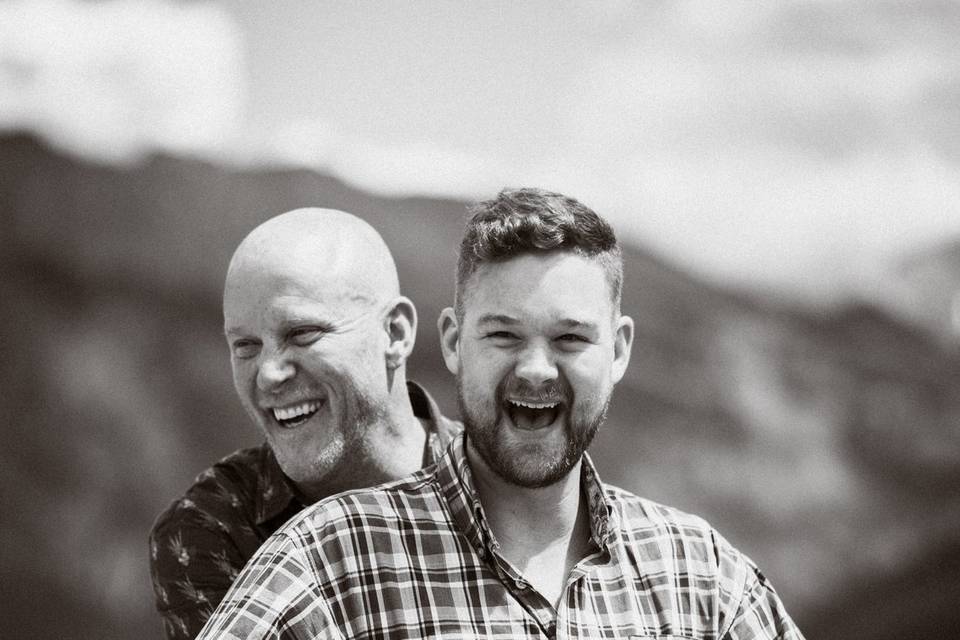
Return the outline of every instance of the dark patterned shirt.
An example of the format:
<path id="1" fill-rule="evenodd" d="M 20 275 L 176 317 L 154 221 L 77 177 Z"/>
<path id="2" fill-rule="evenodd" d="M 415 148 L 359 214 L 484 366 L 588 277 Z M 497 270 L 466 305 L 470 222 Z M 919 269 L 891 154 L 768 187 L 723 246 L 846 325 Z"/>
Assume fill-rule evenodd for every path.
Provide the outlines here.
<path id="1" fill-rule="evenodd" d="M 175 502 L 158 517 L 150 536 L 150 563 L 157 608 L 162 617 L 166 636 L 171 640 L 191 639 L 195 637 L 246 563 L 269 536 L 306 506 L 291 489 L 271 449 L 265 444 L 259 447 L 240 450 L 226 457 L 199 475 L 184 496 Z M 424 461 L 430 465 L 439 458 L 455 434 L 462 430 L 460 424 L 443 417 L 432 398 L 418 385 L 408 381 L 408 390 L 415 415 L 425 421 L 429 429 Z"/>
<path id="2" fill-rule="evenodd" d="M 735 549 L 703 520 L 601 483 L 587 455 L 582 463 L 581 482 L 589 510 L 592 553 L 578 563 L 569 576 L 556 609 L 501 554 L 476 493 L 460 435 L 437 465 L 409 478 L 370 489 L 347 492 L 306 509 L 271 538 L 251 560 L 201 633 L 200 639 L 270 639 L 549 638 L 683 638 L 707 640 L 803 639 L 771 585 L 749 559 Z"/>

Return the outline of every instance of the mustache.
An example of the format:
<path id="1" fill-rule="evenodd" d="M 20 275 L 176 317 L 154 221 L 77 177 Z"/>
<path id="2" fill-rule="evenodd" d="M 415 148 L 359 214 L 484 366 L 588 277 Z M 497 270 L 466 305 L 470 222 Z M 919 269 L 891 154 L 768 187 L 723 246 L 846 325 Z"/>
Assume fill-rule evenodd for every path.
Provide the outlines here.
<path id="1" fill-rule="evenodd" d="M 509 397 L 518 397 L 539 402 L 550 403 L 558 403 L 566 401 L 569 395 L 565 386 L 558 380 L 539 386 L 534 386 L 519 378 L 506 378 L 498 385 L 497 396 L 501 403 Z"/>

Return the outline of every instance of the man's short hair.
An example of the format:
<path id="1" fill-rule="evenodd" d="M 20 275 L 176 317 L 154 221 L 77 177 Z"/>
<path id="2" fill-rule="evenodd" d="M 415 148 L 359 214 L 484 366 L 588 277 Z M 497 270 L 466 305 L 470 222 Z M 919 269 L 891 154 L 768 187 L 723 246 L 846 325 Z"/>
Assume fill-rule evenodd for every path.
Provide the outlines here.
<path id="1" fill-rule="evenodd" d="M 554 251 L 570 251 L 599 263 L 607 275 L 615 312 L 619 311 L 622 289 L 623 271 L 621 250 L 611 226 L 592 210 L 575 199 L 560 194 L 534 188 L 502 189 L 495 199 L 483 201 L 470 207 L 468 211 L 472 216 L 468 224 L 460 247 L 456 284 L 455 310 L 458 318 L 462 321 L 465 290 L 468 280 L 484 263 L 504 261 L 527 253 L 542 253 Z"/>

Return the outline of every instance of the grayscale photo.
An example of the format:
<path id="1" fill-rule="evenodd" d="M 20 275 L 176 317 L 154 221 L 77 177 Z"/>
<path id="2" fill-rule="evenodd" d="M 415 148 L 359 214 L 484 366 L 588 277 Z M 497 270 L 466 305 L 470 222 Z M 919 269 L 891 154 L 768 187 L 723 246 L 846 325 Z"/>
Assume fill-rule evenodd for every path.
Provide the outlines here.
<path id="1" fill-rule="evenodd" d="M 2 0 L 0 14 L 0 401 L 6 417 L 0 467 L 3 638 L 174 640 L 520 639 L 871 640 L 960 637 L 960 3 L 938 0 L 580 1 Z"/>

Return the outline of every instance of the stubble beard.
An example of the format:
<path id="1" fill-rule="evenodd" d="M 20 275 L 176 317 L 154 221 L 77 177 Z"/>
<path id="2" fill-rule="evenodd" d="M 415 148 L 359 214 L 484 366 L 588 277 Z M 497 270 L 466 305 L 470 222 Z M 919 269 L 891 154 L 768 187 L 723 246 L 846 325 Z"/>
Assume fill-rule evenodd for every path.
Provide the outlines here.
<path id="1" fill-rule="evenodd" d="M 481 411 L 475 411 L 466 403 L 462 376 L 457 376 L 458 403 L 467 438 L 488 467 L 506 482 L 525 488 L 540 488 L 550 486 L 563 479 L 581 459 L 605 419 L 610 399 L 610 394 L 605 398 L 599 411 L 577 420 L 575 416 L 576 400 L 572 391 L 568 388 L 564 393 L 564 409 L 563 424 L 565 438 L 561 450 L 547 450 L 541 445 L 509 445 L 504 435 L 509 417 L 505 415 L 506 392 L 511 380 L 506 376 L 495 389 L 493 415 L 481 415 Z"/>
<path id="2" fill-rule="evenodd" d="M 386 402 L 377 402 L 362 393 L 354 380 L 341 380 L 341 407 L 336 418 L 336 424 L 327 427 L 338 430 L 336 436 L 319 451 L 301 452 L 292 452 L 292 458 L 307 453 L 312 456 L 309 460 L 298 459 L 287 465 L 277 456 L 281 467 L 305 497 L 312 501 L 350 489 L 365 487 L 380 482 L 377 459 L 370 441 L 370 435 L 380 424 L 389 420 L 389 411 Z M 286 468 L 296 468 L 299 478 L 293 478 Z"/>

